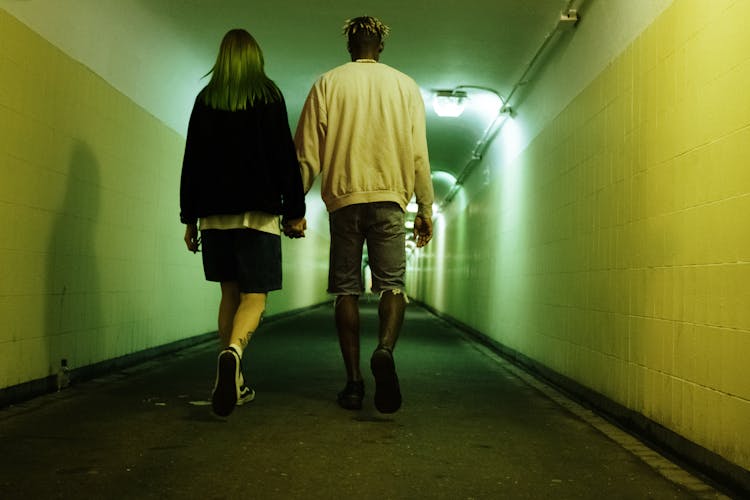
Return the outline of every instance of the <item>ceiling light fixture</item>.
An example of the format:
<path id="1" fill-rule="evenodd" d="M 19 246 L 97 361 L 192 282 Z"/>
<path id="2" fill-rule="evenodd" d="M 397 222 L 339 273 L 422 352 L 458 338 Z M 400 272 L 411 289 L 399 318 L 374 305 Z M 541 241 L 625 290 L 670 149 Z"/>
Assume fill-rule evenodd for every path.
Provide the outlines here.
<path id="1" fill-rule="evenodd" d="M 457 90 L 437 90 L 433 99 L 433 109 L 438 116 L 445 117 L 458 117 L 463 113 L 465 106 L 464 102 L 467 97 L 467 93 L 465 91 Z"/>

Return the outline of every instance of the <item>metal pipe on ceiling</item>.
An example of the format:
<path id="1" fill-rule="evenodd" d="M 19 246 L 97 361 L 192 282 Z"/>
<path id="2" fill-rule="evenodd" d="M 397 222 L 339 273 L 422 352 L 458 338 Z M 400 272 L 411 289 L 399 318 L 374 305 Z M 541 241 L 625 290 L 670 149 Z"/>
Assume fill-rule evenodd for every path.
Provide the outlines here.
<path id="1" fill-rule="evenodd" d="M 562 31 L 566 31 L 574 27 L 579 20 L 578 11 L 585 0 L 569 0 L 566 8 L 562 12 L 555 26 L 545 37 L 542 43 L 526 66 L 522 74 L 509 93 L 501 112 L 512 113 L 513 109 L 510 103 L 513 98 L 520 87 L 529 83 L 527 78 L 533 68 L 552 40 Z"/>
<path id="2" fill-rule="evenodd" d="M 541 56 L 558 33 L 574 28 L 579 20 L 578 11 L 586 0 L 570 0 L 561 14 L 555 26 L 545 37 L 542 43 L 526 66 L 518 81 L 513 86 L 497 115 L 486 129 L 482 136 L 477 142 L 472 152 L 472 156 L 456 178 L 456 182 L 440 205 L 441 209 L 448 205 L 453 199 L 463 183 L 469 176 L 476 165 L 480 162 L 489 143 L 496 134 L 507 116 L 513 116 L 515 111 L 511 105 L 511 101 L 520 87 L 528 83 L 527 78 Z M 486 89 L 493 92 L 498 93 L 491 89 Z"/>

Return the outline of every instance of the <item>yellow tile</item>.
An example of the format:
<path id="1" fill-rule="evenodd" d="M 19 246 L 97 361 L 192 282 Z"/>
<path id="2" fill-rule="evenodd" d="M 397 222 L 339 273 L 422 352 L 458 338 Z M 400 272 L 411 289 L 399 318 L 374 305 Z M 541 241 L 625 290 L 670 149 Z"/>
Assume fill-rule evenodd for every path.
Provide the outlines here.
<path id="1" fill-rule="evenodd" d="M 750 123 L 750 97 L 748 97 L 747 86 L 748 78 L 750 78 L 750 59 L 746 58 L 742 63 L 732 68 L 727 75 L 727 83 L 726 87 L 732 96 L 732 106 L 727 106 L 728 118 L 728 123 L 726 128 L 730 133 L 741 128 L 746 128 Z"/>
<path id="2" fill-rule="evenodd" d="M 658 50 L 658 59 L 662 61 L 672 55 L 676 48 L 676 32 L 675 28 L 677 12 L 673 9 L 667 8 L 657 19 L 653 24 L 656 34 Z"/>
<path id="3" fill-rule="evenodd" d="M 750 262 L 750 232 L 742 229 L 742 225 L 736 225 L 737 231 L 734 235 L 736 237 L 732 240 L 736 242 L 736 244 L 738 251 L 738 260 L 744 262 Z M 737 218 L 735 219 L 738 224 L 742 223 L 740 216 L 750 214 L 750 193 L 739 197 L 735 201 Z"/>
<path id="4" fill-rule="evenodd" d="M 681 296 L 682 307 L 680 315 L 678 319 L 693 324 L 696 320 L 697 284 L 696 272 L 696 268 L 692 266 L 684 266 L 680 269 L 682 278 L 681 283 L 683 292 Z"/>
<path id="5" fill-rule="evenodd" d="M 46 348 L 46 342 L 44 338 L 39 337 L 24 339 L 18 342 L 19 348 L 17 352 L 18 358 L 15 368 L 18 373 L 30 373 L 33 379 L 43 378 L 53 373 L 50 369 L 48 352 Z"/>
<path id="6" fill-rule="evenodd" d="M 713 266 L 702 265 L 696 268 L 696 289 L 695 312 L 695 322 L 704 325 L 710 324 L 715 325 L 712 323 L 713 317 L 712 302 L 710 292 L 715 279 Z"/>
<path id="7" fill-rule="evenodd" d="M 736 0 L 731 3 L 731 5 L 727 8 L 725 16 L 730 19 L 737 20 L 744 20 L 750 18 L 750 4 L 742 0 Z"/>
<path id="8" fill-rule="evenodd" d="M 725 342 L 722 347 L 723 362 L 721 366 L 722 380 L 722 384 L 718 389 L 736 397 L 746 400 L 750 400 L 750 377 L 747 376 L 747 357 L 750 352 L 750 332 L 744 332 L 732 330 L 727 330 Z"/>
<path id="9" fill-rule="evenodd" d="M 627 406 L 635 411 L 640 411 L 642 408 L 642 391 L 641 374 L 642 368 L 635 363 L 629 362 L 627 366 L 627 391 L 626 402 Z"/>
<path id="10" fill-rule="evenodd" d="M 20 160 L 10 156 L 3 162 L 3 166 L 0 166 L 0 171 L 3 181 L 0 188 L 0 199 L 7 203 L 23 205 L 28 205 L 28 198 L 33 197 L 39 185 L 42 172 L 36 167 L 25 161 Z"/>
<path id="11" fill-rule="evenodd" d="M 750 303 L 750 263 L 746 261 L 734 267 L 733 274 L 733 284 L 731 291 L 733 300 L 731 305 L 736 316 L 736 322 L 733 327 L 744 333 L 750 332 L 750 308 L 746 305 Z"/>
<path id="12" fill-rule="evenodd" d="M 22 223 L 18 223 L 14 224 L 17 228 L 14 245 L 14 249 L 20 250 L 32 253 L 44 253 L 50 251 L 50 236 L 59 221 L 59 217 L 53 212 L 47 211 L 25 206 L 17 206 L 13 213 Z"/>
<path id="13" fill-rule="evenodd" d="M 659 337 L 657 349 L 658 349 L 658 361 L 655 368 L 671 376 L 675 369 L 674 356 L 675 328 L 675 323 L 671 321 L 657 320 L 657 332 Z"/>
<path id="14" fill-rule="evenodd" d="M 679 322 L 675 324 L 675 329 L 673 339 L 673 367 L 674 365 L 673 373 L 675 377 L 692 382 L 696 381 L 697 358 L 696 343 L 696 337 L 697 335 L 695 326 L 686 322 Z"/>
<path id="15" fill-rule="evenodd" d="M 696 24 L 696 4 L 693 2 L 673 2 L 668 10 L 671 11 L 673 22 L 674 38 L 677 46 L 682 47 L 694 34 L 700 28 Z"/>
<path id="16" fill-rule="evenodd" d="M 677 385 L 681 387 L 679 394 L 679 398 L 673 400 L 673 406 L 675 409 L 675 414 L 679 415 L 679 419 L 675 426 L 676 432 L 686 436 L 693 436 L 695 433 L 695 425 L 693 421 L 694 393 L 696 389 L 695 385 L 689 382 L 679 381 Z"/>
<path id="17" fill-rule="evenodd" d="M 743 262 L 732 265 L 727 268 L 727 297 L 728 319 L 727 326 L 745 332 L 750 332 L 750 310 L 747 306 L 750 300 L 750 281 L 745 281 L 750 279 L 750 263 Z"/>
<path id="18" fill-rule="evenodd" d="M 747 94 L 747 80 L 750 76 L 750 59 L 743 64 L 725 72 L 710 83 L 705 93 L 705 105 L 714 111 L 705 118 L 710 133 L 709 140 L 715 140 L 720 139 L 734 132 L 750 125 L 750 98 Z M 732 95 L 731 105 L 726 105 L 726 101 L 721 99 L 721 95 Z"/>
<path id="19" fill-rule="evenodd" d="M 4 33 L 8 37 L 10 37 L 13 28 L 12 23 L 15 22 L 15 18 L 13 17 L 3 9 L 0 9 L 0 32 Z M 4 52 L 5 44 L 4 38 L 0 43 L 0 55 Z"/>
<path id="20" fill-rule="evenodd" d="M 699 330 L 701 334 L 695 347 L 699 350 L 699 369 L 703 377 L 698 379 L 699 383 L 720 391 L 724 391 L 725 377 L 725 354 L 727 350 L 727 346 L 731 339 L 731 334 L 725 329 L 718 327 L 704 327 Z"/>
<path id="21" fill-rule="evenodd" d="M 715 146 L 716 160 L 718 165 L 724 165 L 726 196 L 732 196 L 747 195 L 750 191 L 750 168 L 746 168 L 750 163 L 750 128 L 746 128 L 721 139 Z"/>
<path id="22" fill-rule="evenodd" d="M 750 456 L 748 456 L 747 451 L 750 447 L 750 405 L 747 400 L 728 396 L 725 396 L 720 405 L 721 412 L 720 419 L 721 425 L 717 426 L 722 435 L 722 442 L 727 443 L 731 446 L 733 456 L 741 457 L 736 461 L 741 467 L 750 468 Z"/>
<path id="23" fill-rule="evenodd" d="M 5 107 L 10 108 L 14 96 L 13 92 L 15 89 L 17 84 L 11 82 L 12 78 L 3 78 L 0 82 L 0 108 Z M 0 74 L 5 75 L 13 75 L 17 66 L 8 58 L 0 53 Z"/>
<path id="24" fill-rule="evenodd" d="M 747 14 L 748 9 L 743 0 L 735 3 L 722 11 L 717 10 L 718 16 L 710 23 L 709 28 L 715 33 L 717 40 L 717 55 L 720 59 L 720 65 L 728 69 L 733 67 L 742 62 L 747 60 L 747 56 L 746 47 L 750 45 L 750 34 L 748 34 L 746 27 L 747 17 L 740 17 Z"/>
<path id="25" fill-rule="evenodd" d="M 641 39 L 642 44 L 641 48 L 642 54 L 642 62 L 643 66 L 641 69 L 646 72 L 648 72 L 657 66 L 659 60 L 658 45 L 658 31 L 659 27 L 656 22 L 645 29 L 639 38 Z"/>
<path id="26" fill-rule="evenodd" d="M 691 440 L 696 443 L 711 450 L 715 446 L 720 436 L 718 435 L 721 425 L 716 425 L 716 422 L 720 420 L 721 414 L 720 412 L 722 397 L 720 393 L 704 386 L 697 386 L 693 394 L 693 398 L 694 404 L 692 408 L 694 427 L 694 431 L 691 435 Z"/>
<path id="27" fill-rule="evenodd" d="M 20 55 L 20 47 L 24 45 L 27 29 L 21 23 L 0 8 L 0 19 L 3 36 L 0 45 L 0 49 L 1 53 L 16 63 L 23 63 L 23 59 Z"/>
<path id="28" fill-rule="evenodd" d="M 734 263 L 740 260 L 740 256 L 742 252 L 741 246 L 741 236 L 744 217 L 750 215 L 741 213 L 743 208 L 747 208 L 742 202 L 742 198 L 730 198 L 718 206 L 718 213 L 717 217 L 720 218 L 721 234 L 720 240 L 714 242 L 714 248 L 717 248 L 717 257 L 721 262 Z"/>

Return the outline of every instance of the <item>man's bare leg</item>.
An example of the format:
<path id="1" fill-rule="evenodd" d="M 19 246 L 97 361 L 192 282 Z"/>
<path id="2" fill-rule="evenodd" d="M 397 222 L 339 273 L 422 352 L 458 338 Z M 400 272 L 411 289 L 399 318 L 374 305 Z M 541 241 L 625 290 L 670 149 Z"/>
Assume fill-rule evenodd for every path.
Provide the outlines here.
<path id="1" fill-rule="evenodd" d="M 376 384 L 374 402 L 377 409 L 383 413 L 394 413 L 400 408 L 402 401 L 401 393 L 393 357 L 393 353 L 403 322 L 406 303 L 406 299 L 401 290 L 391 290 L 382 293 L 379 305 L 379 345 L 371 357 L 370 364 Z"/>
<path id="2" fill-rule="evenodd" d="M 379 301 L 379 346 L 384 347 L 393 352 L 401 330 L 403 323 L 406 305 L 406 298 L 400 290 L 384 291 Z"/>
<path id="3" fill-rule="evenodd" d="M 364 395 L 364 388 L 360 366 L 360 334 L 359 295 L 341 295 L 336 298 L 335 307 L 335 319 L 340 348 L 347 375 L 347 385 L 338 395 L 338 402 L 344 409 L 360 409 L 362 405 L 362 399 Z"/>

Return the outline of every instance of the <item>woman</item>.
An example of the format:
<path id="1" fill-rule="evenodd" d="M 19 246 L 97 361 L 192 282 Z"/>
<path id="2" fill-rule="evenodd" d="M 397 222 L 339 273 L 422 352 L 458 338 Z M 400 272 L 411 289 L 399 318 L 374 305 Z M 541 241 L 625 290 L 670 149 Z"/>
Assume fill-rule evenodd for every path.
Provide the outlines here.
<path id="1" fill-rule="evenodd" d="M 281 249 L 279 215 L 285 224 L 304 229 L 305 204 L 299 167 L 289 127 L 284 99 L 280 89 L 265 75 L 262 51 L 254 38 L 245 30 L 233 29 L 224 36 L 209 82 L 196 98 L 190 119 L 182 169 L 180 195 L 182 223 L 186 224 L 185 239 L 188 250 L 196 253 L 202 243 L 203 265 L 206 279 L 221 284 L 218 326 L 222 347 L 218 360 L 216 381 L 212 395 L 212 408 L 217 415 L 228 416 L 235 406 L 253 400 L 255 391 L 245 385 L 241 367 L 242 354 L 259 323 L 266 304 L 267 292 L 281 288 Z M 292 237 L 304 237 L 304 230 L 287 233 Z"/>

